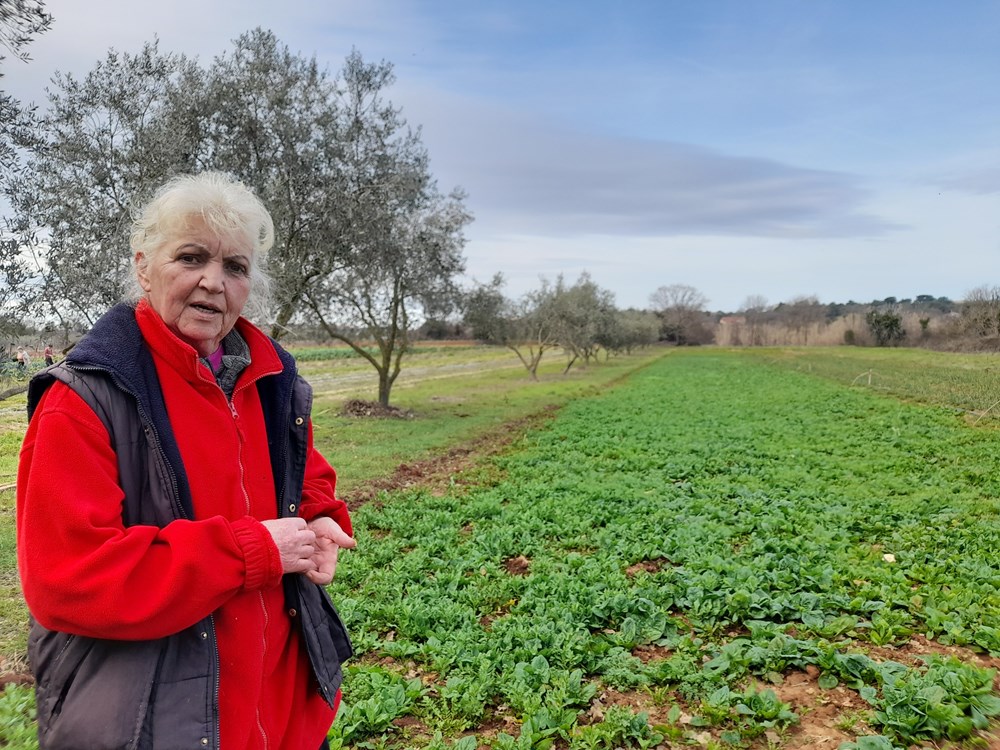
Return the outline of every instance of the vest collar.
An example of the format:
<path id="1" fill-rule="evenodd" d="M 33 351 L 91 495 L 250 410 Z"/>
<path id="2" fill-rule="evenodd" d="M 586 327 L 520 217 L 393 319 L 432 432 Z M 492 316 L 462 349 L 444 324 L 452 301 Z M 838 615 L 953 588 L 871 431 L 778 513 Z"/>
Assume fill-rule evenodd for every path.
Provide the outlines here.
<path id="1" fill-rule="evenodd" d="M 144 298 L 135 307 L 135 318 L 143 337 L 156 358 L 161 359 L 189 381 L 203 381 L 215 383 L 215 377 L 201 360 L 197 351 L 173 333 Z M 250 348 L 250 363 L 241 378 L 253 380 L 269 375 L 280 373 L 284 367 L 270 341 L 262 332 L 241 316 L 235 326 Z"/>

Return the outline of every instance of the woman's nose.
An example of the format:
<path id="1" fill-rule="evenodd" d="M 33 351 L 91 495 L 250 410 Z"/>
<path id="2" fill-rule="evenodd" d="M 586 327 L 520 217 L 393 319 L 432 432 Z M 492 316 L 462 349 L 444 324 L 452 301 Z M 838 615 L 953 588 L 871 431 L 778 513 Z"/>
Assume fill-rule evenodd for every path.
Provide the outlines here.
<path id="1" fill-rule="evenodd" d="M 223 289 L 223 281 L 224 275 L 221 263 L 211 261 L 203 265 L 200 286 L 208 291 L 215 292 L 221 292 Z"/>

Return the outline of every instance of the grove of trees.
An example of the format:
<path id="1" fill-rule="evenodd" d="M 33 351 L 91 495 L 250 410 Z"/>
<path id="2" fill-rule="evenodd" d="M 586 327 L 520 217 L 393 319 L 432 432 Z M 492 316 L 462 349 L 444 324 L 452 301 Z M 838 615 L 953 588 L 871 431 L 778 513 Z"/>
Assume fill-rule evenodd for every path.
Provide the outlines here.
<path id="1" fill-rule="evenodd" d="M 589 363 L 596 360 L 601 351 L 607 356 L 656 343 L 660 325 L 655 315 L 647 311 L 619 310 L 615 306 L 613 293 L 600 288 L 585 271 L 573 285 L 567 284 L 561 274 L 554 283 L 542 278 L 540 288 L 527 292 L 514 301 L 503 294 L 504 279 L 499 273 L 488 283 L 476 287 L 466 296 L 464 322 L 474 337 L 482 341 L 508 347 L 517 355 L 532 379 L 536 379 L 539 365 L 545 352 L 557 348 L 566 355 L 565 374 L 577 362 Z"/>

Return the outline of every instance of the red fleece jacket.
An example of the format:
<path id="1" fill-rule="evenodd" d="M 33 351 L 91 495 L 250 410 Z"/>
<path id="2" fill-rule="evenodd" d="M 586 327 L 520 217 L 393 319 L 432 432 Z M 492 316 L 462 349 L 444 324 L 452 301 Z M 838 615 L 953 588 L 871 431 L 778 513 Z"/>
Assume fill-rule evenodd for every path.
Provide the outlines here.
<path id="1" fill-rule="evenodd" d="M 276 502 L 263 414 L 254 381 L 281 370 L 281 363 L 265 335 L 241 318 L 236 325 L 250 346 L 252 363 L 240 376 L 230 404 L 195 350 L 174 335 L 144 301 L 135 311 L 140 328 L 151 350 L 193 497 L 194 519 L 174 521 L 165 527 L 123 526 L 115 456 L 104 424 L 75 393 L 59 382 L 45 394 L 28 428 L 21 452 L 17 490 L 18 559 L 25 598 L 34 617 L 45 627 L 96 638 L 133 640 L 159 638 L 178 632 L 212 613 L 216 630 L 220 670 L 219 694 L 221 747 L 225 750 L 315 750 L 321 743 L 335 715 L 318 694 L 297 625 L 285 610 L 278 551 L 261 521 L 276 518 Z M 345 504 L 335 497 L 336 473 L 312 445 L 312 429 L 300 513 L 306 520 L 328 514 L 350 534 L 352 530 Z"/>

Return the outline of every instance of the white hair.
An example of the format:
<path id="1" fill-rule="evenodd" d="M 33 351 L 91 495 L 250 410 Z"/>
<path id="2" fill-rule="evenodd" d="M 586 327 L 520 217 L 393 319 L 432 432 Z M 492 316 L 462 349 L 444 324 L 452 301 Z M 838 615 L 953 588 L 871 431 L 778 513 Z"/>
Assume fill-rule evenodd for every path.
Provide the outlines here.
<path id="1" fill-rule="evenodd" d="M 126 298 L 138 301 L 145 293 L 139 283 L 138 272 L 145 269 L 170 240 L 179 238 L 195 221 L 203 223 L 217 238 L 234 240 L 240 244 L 249 243 L 252 250 L 250 260 L 250 290 L 244 313 L 249 317 L 266 316 L 270 301 L 270 279 L 263 267 L 266 254 L 274 242 L 274 225 L 269 212 L 256 195 L 244 184 L 221 172 L 204 172 L 199 174 L 175 176 L 157 190 L 152 199 L 135 214 L 130 241 L 133 257 L 133 265 L 126 283 Z M 135 253 L 142 253 L 142 258 L 136 261 Z"/>

